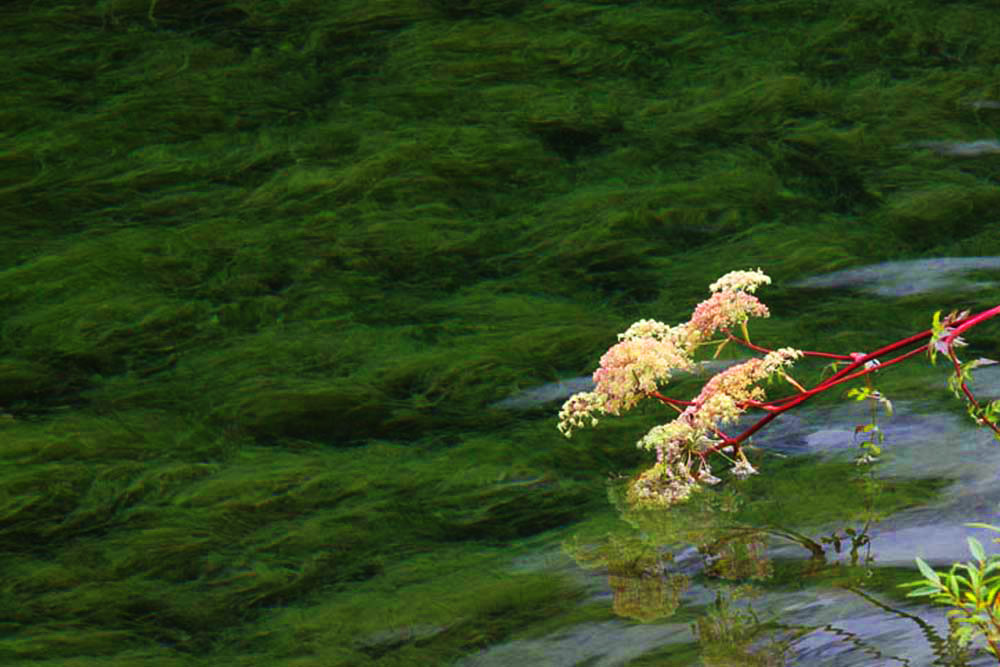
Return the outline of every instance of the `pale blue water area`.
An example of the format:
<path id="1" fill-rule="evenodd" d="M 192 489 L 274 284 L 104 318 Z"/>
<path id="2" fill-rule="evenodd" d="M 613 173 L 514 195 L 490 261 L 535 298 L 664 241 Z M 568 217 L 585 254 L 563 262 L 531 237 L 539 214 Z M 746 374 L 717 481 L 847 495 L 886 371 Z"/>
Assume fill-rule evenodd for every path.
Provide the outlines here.
<path id="1" fill-rule="evenodd" d="M 971 271 L 984 270 L 1000 271 L 1000 257 L 943 257 L 916 260 L 887 262 L 864 267 L 853 268 L 813 277 L 791 283 L 791 287 L 853 287 L 868 293 L 886 297 L 899 297 L 944 290 L 956 292 L 997 289 L 998 282 L 967 281 L 964 276 Z"/>
<path id="2" fill-rule="evenodd" d="M 879 424 L 886 438 L 878 475 L 901 479 L 950 479 L 937 500 L 887 516 L 869 527 L 871 568 L 912 567 L 917 555 L 939 569 L 970 559 L 966 537 L 975 536 L 991 550 L 994 533 L 962 525 L 968 522 L 1000 523 L 1000 446 L 989 429 L 976 427 L 967 416 L 941 410 L 942 400 L 954 400 L 946 387 L 947 369 L 924 364 L 927 390 L 921 395 L 895 396 L 893 417 L 880 415 Z M 778 627 L 756 634 L 746 656 L 756 656 L 751 664 L 859 667 L 890 665 L 994 665 L 997 661 L 981 651 L 958 661 L 946 661 L 940 639 L 947 636 L 946 608 L 923 601 L 890 599 L 878 589 L 814 586 L 804 579 L 800 590 L 766 590 L 753 600 L 735 603 L 738 608 L 751 608 L 760 619 L 772 619 Z M 692 613 L 711 608 L 719 587 L 702 575 L 707 561 L 692 545 L 676 550 L 663 575 L 686 575 L 692 580 L 679 596 L 676 613 L 643 624 L 627 617 L 583 622 L 541 636 L 515 640 L 488 648 L 458 663 L 463 667 L 498 667 L 502 665 L 607 666 L 662 663 L 644 661 L 651 653 L 671 661 L 670 656 L 690 653 L 698 638 L 691 622 Z M 754 445 L 790 457 L 815 454 L 822 461 L 852 461 L 857 454 L 853 425 L 867 421 L 868 406 L 852 402 L 818 407 L 807 404 L 778 417 L 754 437 Z M 1000 270 L 1000 257 L 893 262 L 815 277 L 796 283 L 804 287 L 857 287 L 886 298 L 940 289 L 983 289 L 983 285 L 962 278 L 970 270 Z M 514 569 L 551 571 L 572 577 L 588 591 L 587 604 L 614 605 L 615 594 L 606 569 L 584 569 L 553 543 L 533 557 L 520 559 Z M 588 377 L 568 379 L 526 391 L 495 405 L 507 409 L 524 409 L 546 405 L 557 411 L 559 399 L 593 387 Z M 1000 366 L 984 366 L 973 371 L 972 390 L 981 402 L 1000 398 Z M 781 562 L 809 559 L 802 546 L 778 537 L 767 538 L 762 557 Z M 746 416 L 727 432 L 737 433 L 755 422 L 760 416 Z M 690 664 L 742 664 L 703 656 Z M 846 562 L 846 551 L 838 555 L 827 549 L 828 562 Z M 736 362 L 710 362 L 712 371 Z"/>

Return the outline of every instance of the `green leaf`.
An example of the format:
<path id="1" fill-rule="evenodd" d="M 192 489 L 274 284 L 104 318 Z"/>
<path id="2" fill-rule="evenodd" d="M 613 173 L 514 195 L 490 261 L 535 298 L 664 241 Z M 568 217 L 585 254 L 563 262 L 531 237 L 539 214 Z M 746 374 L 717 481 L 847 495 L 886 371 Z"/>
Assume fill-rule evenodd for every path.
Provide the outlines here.
<path id="1" fill-rule="evenodd" d="M 916 589 L 908 593 L 905 597 L 919 597 L 932 595 L 938 593 L 940 589 L 925 586 L 925 587 Z M 918 582 L 921 583 L 926 583 L 924 582 Z"/>
<path id="2" fill-rule="evenodd" d="M 984 528 L 996 532 L 1000 533 L 1000 527 L 984 523 L 978 522 L 973 522 L 963 524 L 968 527 Z"/>
<path id="3" fill-rule="evenodd" d="M 941 333 L 943 328 L 940 321 L 940 316 L 941 310 L 935 312 L 932 321 L 932 337 L 927 346 L 927 349 L 932 365 L 936 365 L 936 355 L 937 351 L 936 346 L 937 341 Z"/>
<path id="4" fill-rule="evenodd" d="M 986 560 L 985 552 L 981 543 L 973 537 L 967 537 L 970 551 L 975 558 L 982 563 Z"/>
<path id="5" fill-rule="evenodd" d="M 847 397 L 855 397 L 855 401 L 861 401 L 867 399 L 871 391 L 866 387 L 865 388 L 857 389 L 858 388 L 850 389 L 847 393 Z"/>
<path id="6" fill-rule="evenodd" d="M 957 580 L 964 579 L 956 576 L 953 572 L 948 574 L 947 578 L 948 580 L 947 584 L 948 588 L 956 600 L 960 600 L 961 598 L 960 592 Z M 965 579 L 966 584 L 969 583 Z"/>
<path id="7" fill-rule="evenodd" d="M 968 569 L 970 580 L 969 588 L 978 595 L 981 585 L 980 574 L 978 570 L 974 568 L 970 567 Z"/>
<path id="8" fill-rule="evenodd" d="M 969 643 L 972 637 L 973 628 L 969 626 L 961 626 L 954 631 L 952 635 L 959 644 L 960 646 L 964 646 Z"/>
<path id="9" fill-rule="evenodd" d="M 892 417 L 893 413 L 893 409 L 892 404 L 890 400 L 886 398 L 882 398 L 881 400 L 885 407 L 888 416 Z"/>
<path id="10" fill-rule="evenodd" d="M 967 587 L 972 588 L 972 584 L 970 580 L 960 575 L 955 574 L 954 571 L 948 574 L 949 580 L 954 580 L 958 583 L 960 583 Z M 963 564 L 958 564 L 959 567 L 965 568 L 966 566 Z M 952 586 L 951 581 L 949 581 L 949 586 Z"/>
<path id="11" fill-rule="evenodd" d="M 915 561 L 921 573 L 927 580 L 940 585 L 941 583 L 940 576 L 924 561 L 920 558 L 916 556 Z"/>

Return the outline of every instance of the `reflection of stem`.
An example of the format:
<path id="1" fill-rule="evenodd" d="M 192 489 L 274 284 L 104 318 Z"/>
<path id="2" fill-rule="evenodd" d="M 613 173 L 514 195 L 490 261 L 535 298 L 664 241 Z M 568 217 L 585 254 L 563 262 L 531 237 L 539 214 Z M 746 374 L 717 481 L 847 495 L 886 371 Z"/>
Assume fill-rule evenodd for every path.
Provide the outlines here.
<path id="1" fill-rule="evenodd" d="M 857 564 L 858 556 L 858 551 L 861 546 L 867 546 L 866 552 L 865 563 L 868 564 L 873 560 L 870 555 L 871 549 L 871 543 L 868 532 L 871 522 L 870 517 L 866 522 L 864 527 L 861 532 L 855 535 L 851 536 L 852 546 L 850 553 L 852 566 Z"/>
<path id="2" fill-rule="evenodd" d="M 825 561 L 825 551 L 823 547 L 807 536 L 792 530 L 769 526 L 753 526 L 735 525 L 725 529 L 735 532 L 752 533 L 763 532 L 777 536 L 799 544 L 810 551 L 813 559 L 818 560 Z"/>
<path id="3" fill-rule="evenodd" d="M 881 665 L 888 664 L 883 660 L 892 660 L 907 665 L 911 664 L 908 659 L 891 656 L 887 656 L 879 649 L 866 642 L 862 637 L 857 634 L 841 628 L 828 624 L 821 626 L 795 625 L 780 623 L 775 623 L 775 627 L 785 630 L 792 630 L 797 637 L 789 641 L 789 645 L 800 638 L 807 636 L 818 630 L 825 631 L 877 659 L 883 659 L 876 664 Z"/>
<path id="4" fill-rule="evenodd" d="M 947 657 L 947 641 L 941 638 L 932 626 L 918 616 L 888 606 L 865 592 L 856 586 L 846 586 L 845 588 L 858 595 L 870 603 L 886 611 L 911 620 L 915 622 L 919 627 L 934 651 L 936 656 L 943 659 Z"/>
<path id="5" fill-rule="evenodd" d="M 764 530 L 772 534 L 777 535 L 796 542 L 811 552 L 813 559 L 825 561 L 825 551 L 822 546 L 807 536 L 803 534 L 791 530 L 772 527 L 765 527 Z"/>

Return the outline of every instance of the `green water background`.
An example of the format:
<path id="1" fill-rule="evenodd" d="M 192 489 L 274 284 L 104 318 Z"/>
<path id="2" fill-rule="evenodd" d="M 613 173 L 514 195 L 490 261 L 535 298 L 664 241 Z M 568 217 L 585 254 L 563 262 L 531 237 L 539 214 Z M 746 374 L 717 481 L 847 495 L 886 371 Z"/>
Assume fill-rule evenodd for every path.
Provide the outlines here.
<path id="1" fill-rule="evenodd" d="M 1000 96 L 1000 38 L 993 3 L 867 0 L 759 2 L 527 2 L 512 0 L 173 1 L 115 0 L 69 3 L 8 1 L 0 12 L 0 226 L 0 559 L 0 662 L 50 665 L 440 665 L 554 619 L 608 611 L 576 611 L 581 594 L 567 579 L 505 570 L 510 556 L 608 510 L 604 479 L 649 465 L 632 443 L 663 414 L 651 408 L 566 441 L 556 430 L 554 410 L 507 413 L 486 406 L 521 389 L 590 372 L 605 348 L 636 318 L 684 321 L 715 279 L 729 270 L 762 267 L 775 281 L 759 293 L 773 317 L 751 323 L 755 342 L 841 352 L 864 350 L 927 328 L 933 310 L 995 306 L 997 294 L 921 295 L 892 300 L 787 286 L 798 277 L 887 260 L 1000 253 L 1000 155 L 958 159 L 907 144 L 923 141 L 996 139 Z M 981 335 L 974 352 L 999 358 L 998 337 Z M 903 368 L 887 390 L 912 391 Z"/>

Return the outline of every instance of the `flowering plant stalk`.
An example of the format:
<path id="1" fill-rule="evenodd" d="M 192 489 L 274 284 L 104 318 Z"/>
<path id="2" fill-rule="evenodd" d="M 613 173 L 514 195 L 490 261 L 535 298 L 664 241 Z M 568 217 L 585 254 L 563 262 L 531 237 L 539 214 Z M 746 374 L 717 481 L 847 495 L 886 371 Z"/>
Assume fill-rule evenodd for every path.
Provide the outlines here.
<path id="1" fill-rule="evenodd" d="M 716 454 L 731 462 L 730 473 L 741 478 L 757 473 L 742 450 L 742 443 L 778 415 L 834 387 L 889 367 L 926 351 L 934 364 L 937 352 L 949 356 L 956 373 L 948 382 L 956 397 L 969 400 L 969 415 L 979 424 L 990 426 L 1000 441 L 1000 399 L 982 407 L 965 385 L 973 368 L 995 361 L 980 359 L 962 364 L 953 350 L 966 344 L 958 335 L 1000 313 L 1000 305 L 977 314 L 952 312 L 941 320 L 939 311 L 933 315 L 932 328 L 868 353 L 839 354 L 783 348 L 772 350 L 751 343 L 746 322 L 750 316 L 769 317 L 768 308 L 753 295 L 757 288 L 772 281 L 760 269 L 729 272 L 710 286 L 713 296 L 697 305 L 689 321 L 672 327 L 654 320 L 641 320 L 631 325 L 602 357 L 593 377 L 595 390 L 574 394 L 562 405 L 558 429 L 569 438 L 575 428 L 598 425 L 598 413 L 617 415 L 634 407 L 642 398 L 655 398 L 680 413 L 672 422 L 653 427 L 638 443 L 639 447 L 656 453 L 656 464 L 632 481 L 628 499 L 637 505 L 666 507 L 686 499 L 703 484 L 716 484 L 721 480 L 713 475 L 709 457 Z M 687 402 L 660 394 L 660 385 L 668 382 L 673 370 L 695 370 L 694 354 L 700 347 L 717 344 L 714 359 L 730 341 L 764 354 L 722 371 L 709 380 L 695 399 Z M 842 363 L 846 366 L 812 388 L 805 388 L 786 371 L 802 356 L 834 359 L 834 367 Z M 736 437 L 729 436 L 719 426 L 733 422 L 750 407 L 767 412 L 758 422 Z M 754 385 L 764 379 L 771 381 L 781 378 L 793 385 L 799 393 L 767 402 L 763 389 Z M 869 398 L 890 403 L 870 387 L 856 391 L 858 400 Z M 887 362 L 877 361 L 882 357 L 916 346 Z M 879 450 L 873 441 L 865 455 L 874 458 Z M 710 340 L 718 331 L 724 335 L 722 339 Z M 731 333 L 737 325 L 743 338 Z"/>

